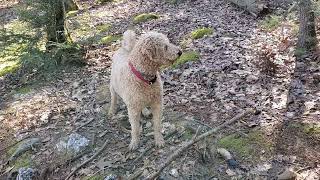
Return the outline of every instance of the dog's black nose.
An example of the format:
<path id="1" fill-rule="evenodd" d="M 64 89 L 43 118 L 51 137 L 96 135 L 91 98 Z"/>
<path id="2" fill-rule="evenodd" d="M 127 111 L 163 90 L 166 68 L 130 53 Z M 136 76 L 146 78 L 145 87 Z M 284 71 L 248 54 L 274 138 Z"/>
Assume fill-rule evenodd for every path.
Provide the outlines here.
<path id="1" fill-rule="evenodd" d="M 181 56 L 182 55 L 182 51 L 180 50 L 179 49 L 178 55 Z"/>

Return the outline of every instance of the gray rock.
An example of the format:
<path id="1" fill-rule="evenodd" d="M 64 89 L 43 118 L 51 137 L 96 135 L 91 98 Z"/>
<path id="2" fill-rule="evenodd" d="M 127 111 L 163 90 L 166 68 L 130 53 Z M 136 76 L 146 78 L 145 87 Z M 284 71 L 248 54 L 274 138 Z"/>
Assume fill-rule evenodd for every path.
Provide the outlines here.
<path id="1" fill-rule="evenodd" d="M 16 180 L 32 180 L 35 174 L 35 170 L 31 169 L 33 168 L 27 168 L 23 167 L 18 170 L 18 174 Z"/>
<path id="2" fill-rule="evenodd" d="M 118 179 L 117 175 L 113 174 L 111 174 L 107 176 L 103 179 L 106 180 L 117 180 Z"/>
<path id="3" fill-rule="evenodd" d="M 177 169 L 171 169 L 169 174 L 174 177 L 177 178 L 179 177 L 179 174 Z"/>
<path id="4" fill-rule="evenodd" d="M 73 133 L 69 135 L 70 136 L 64 139 L 59 141 L 56 145 L 56 147 L 59 152 L 68 153 L 72 153 L 72 154 L 80 152 L 83 149 L 87 146 L 89 145 L 89 141 L 86 137 L 82 136 L 81 135 L 76 133 Z"/>

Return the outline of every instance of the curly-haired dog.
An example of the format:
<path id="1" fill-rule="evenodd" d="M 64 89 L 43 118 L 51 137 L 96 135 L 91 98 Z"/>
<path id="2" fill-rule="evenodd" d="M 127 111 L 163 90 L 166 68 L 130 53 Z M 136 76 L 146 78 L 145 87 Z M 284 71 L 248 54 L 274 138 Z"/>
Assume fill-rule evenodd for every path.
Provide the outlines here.
<path id="1" fill-rule="evenodd" d="M 150 107 L 153 115 L 152 121 L 153 125 L 155 142 L 156 146 L 161 147 L 164 145 L 164 140 L 161 131 L 161 124 L 162 108 L 163 98 L 162 100 L 163 91 L 162 84 L 159 73 L 160 67 L 164 65 L 171 65 L 182 53 L 180 48 L 170 43 L 167 37 L 161 33 L 153 32 L 144 33 L 137 41 L 136 35 L 133 31 L 129 30 L 123 34 L 122 46 L 114 55 L 112 65 L 110 86 L 111 98 L 111 103 L 109 111 L 110 116 L 114 115 L 116 110 L 117 96 L 118 94 L 127 106 L 129 119 L 131 126 L 131 142 L 129 146 L 130 151 L 138 148 L 140 133 L 141 133 L 140 124 L 141 113 L 144 108 Z"/>

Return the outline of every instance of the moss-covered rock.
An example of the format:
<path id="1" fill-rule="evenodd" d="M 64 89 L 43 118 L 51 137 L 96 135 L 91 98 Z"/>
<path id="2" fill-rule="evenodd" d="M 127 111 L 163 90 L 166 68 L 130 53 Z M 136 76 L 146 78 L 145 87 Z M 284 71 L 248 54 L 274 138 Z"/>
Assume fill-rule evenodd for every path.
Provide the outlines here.
<path id="1" fill-rule="evenodd" d="M 78 11 L 79 10 L 74 10 L 76 11 L 69 11 L 66 15 L 67 18 L 73 17 L 77 15 Z"/>
<path id="2" fill-rule="evenodd" d="M 0 61 L 0 77 L 6 75 L 6 74 L 15 72 L 18 68 L 19 70 L 20 65 L 21 64 L 16 61 L 10 61 L 8 62 L 3 62 L 2 65 Z"/>
<path id="3" fill-rule="evenodd" d="M 194 51 L 190 51 L 188 52 L 184 52 L 176 61 L 172 66 L 173 68 L 177 68 L 180 65 L 190 61 L 194 61 L 198 60 L 200 56 L 198 52 Z"/>
<path id="4" fill-rule="evenodd" d="M 194 39 L 198 39 L 202 38 L 206 35 L 211 35 L 213 33 L 213 29 L 211 28 L 201 27 L 203 28 L 199 28 L 191 32 L 191 38 Z"/>
<path id="5" fill-rule="evenodd" d="M 249 135 L 244 137 L 237 134 L 232 134 L 222 138 L 218 141 L 218 146 L 226 149 L 236 153 L 236 154 L 241 156 L 244 157 L 249 157 L 255 155 L 261 151 L 262 150 L 264 150 L 268 152 L 272 151 L 272 144 L 266 141 L 263 135 L 260 131 L 255 131 L 248 134 Z M 259 149 L 259 151 L 256 150 Z"/>
<path id="6" fill-rule="evenodd" d="M 311 135 L 316 135 L 316 134 L 320 135 L 320 124 L 304 124 L 303 127 L 303 132 L 308 134 Z"/>
<path id="7" fill-rule="evenodd" d="M 133 22 L 136 23 L 145 22 L 149 20 L 156 19 L 160 18 L 159 17 L 158 15 L 151 13 L 147 14 L 149 13 L 145 13 L 138 15 L 134 17 Z"/>
<path id="8" fill-rule="evenodd" d="M 100 44 L 108 45 L 112 43 L 113 42 L 115 42 L 121 39 L 123 37 L 120 35 L 109 35 L 105 37 L 104 37 L 100 40 Z"/>

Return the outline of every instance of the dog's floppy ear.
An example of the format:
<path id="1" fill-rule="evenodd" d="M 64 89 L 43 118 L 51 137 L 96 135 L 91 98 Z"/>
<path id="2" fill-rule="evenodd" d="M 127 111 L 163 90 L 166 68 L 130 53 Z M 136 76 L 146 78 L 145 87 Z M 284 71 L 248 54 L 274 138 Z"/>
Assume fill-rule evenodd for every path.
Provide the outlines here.
<path id="1" fill-rule="evenodd" d="M 141 53 L 145 56 L 150 59 L 150 60 L 155 59 L 156 55 L 156 54 L 157 49 L 155 41 L 150 37 L 149 37 L 145 39 L 143 45 L 141 47 Z"/>

